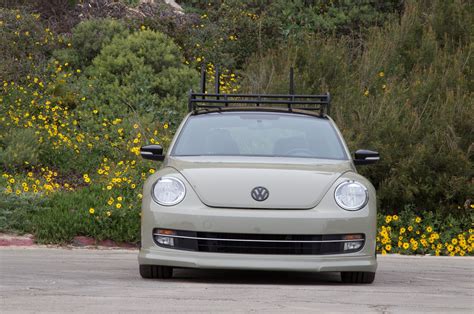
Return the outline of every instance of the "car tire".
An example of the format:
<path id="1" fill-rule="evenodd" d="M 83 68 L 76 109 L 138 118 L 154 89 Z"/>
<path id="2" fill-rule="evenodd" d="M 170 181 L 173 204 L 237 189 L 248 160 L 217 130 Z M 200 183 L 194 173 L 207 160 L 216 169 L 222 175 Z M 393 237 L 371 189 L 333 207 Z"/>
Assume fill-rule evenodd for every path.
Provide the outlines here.
<path id="1" fill-rule="evenodd" d="M 365 284 L 369 284 L 374 282 L 375 276 L 375 272 L 341 272 L 341 278 L 343 283 Z"/>
<path id="2" fill-rule="evenodd" d="M 139 265 L 139 271 L 142 278 L 151 279 L 168 279 L 172 277 L 173 272 L 173 268 L 169 266 L 149 265 Z"/>

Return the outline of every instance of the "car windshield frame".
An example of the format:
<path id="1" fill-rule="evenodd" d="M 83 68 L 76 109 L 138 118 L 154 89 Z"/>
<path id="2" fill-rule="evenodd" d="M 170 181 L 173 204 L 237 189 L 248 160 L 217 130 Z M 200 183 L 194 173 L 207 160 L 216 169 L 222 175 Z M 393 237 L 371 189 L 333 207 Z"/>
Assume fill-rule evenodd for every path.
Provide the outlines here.
<path id="1" fill-rule="evenodd" d="M 349 159 L 346 147 L 342 139 L 333 122 L 326 117 L 322 117 L 297 113 L 293 113 L 265 111 L 233 111 L 231 112 L 215 112 L 196 115 L 190 115 L 186 120 L 183 126 L 180 128 L 179 133 L 174 142 L 169 155 L 172 157 L 184 157 L 203 156 L 216 157 L 220 156 L 225 157 L 254 157 L 277 158 L 295 158 L 318 159 L 336 160 L 347 161 Z M 214 117 L 216 115 L 230 115 L 253 114 L 260 115 L 270 115 L 289 117 L 305 118 L 326 121 L 333 133 L 341 154 L 340 158 L 335 157 L 307 156 L 280 155 L 274 154 L 199 154 L 177 154 L 176 151 L 184 134 L 186 129 L 193 119 L 211 115 Z"/>

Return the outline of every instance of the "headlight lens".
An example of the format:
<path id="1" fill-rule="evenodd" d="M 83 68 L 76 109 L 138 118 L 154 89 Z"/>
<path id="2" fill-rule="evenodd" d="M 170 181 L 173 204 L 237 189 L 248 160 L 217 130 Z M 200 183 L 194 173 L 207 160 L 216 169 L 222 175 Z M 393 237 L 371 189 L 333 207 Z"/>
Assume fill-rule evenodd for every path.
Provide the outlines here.
<path id="1" fill-rule="evenodd" d="M 338 185 L 335 191 L 335 199 L 338 205 L 342 208 L 346 210 L 350 210 L 354 211 L 360 209 L 366 205 L 368 201 L 368 193 L 366 187 L 360 183 L 353 181 L 347 181 Z"/>
<path id="2" fill-rule="evenodd" d="M 179 203 L 184 199 L 185 193 L 185 187 L 182 181 L 176 178 L 172 177 L 162 177 L 153 185 L 152 192 L 152 197 L 154 201 L 161 205 L 167 206 L 171 206 L 175 205 Z"/>

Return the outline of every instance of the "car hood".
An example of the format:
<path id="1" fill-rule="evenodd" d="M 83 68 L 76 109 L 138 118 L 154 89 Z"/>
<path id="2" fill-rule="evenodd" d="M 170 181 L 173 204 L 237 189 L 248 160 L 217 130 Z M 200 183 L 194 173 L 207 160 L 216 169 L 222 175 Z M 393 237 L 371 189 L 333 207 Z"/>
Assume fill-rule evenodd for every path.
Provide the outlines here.
<path id="1" fill-rule="evenodd" d="M 204 204 L 211 207 L 273 209 L 310 209 L 317 205 L 337 178 L 344 172 L 352 170 L 350 161 L 320 160 L 301 158 L 277 158 L 249 157 L 245 158 L 219 157 L 207 157 L 184 157 L 169 159 L 166 165 L 174 168 L 181 173 L 192 187 Z M 265 187 L 269 193 L 268 198 L 263 201 L 256 201 L 250 194 L 255 187 Z"/>

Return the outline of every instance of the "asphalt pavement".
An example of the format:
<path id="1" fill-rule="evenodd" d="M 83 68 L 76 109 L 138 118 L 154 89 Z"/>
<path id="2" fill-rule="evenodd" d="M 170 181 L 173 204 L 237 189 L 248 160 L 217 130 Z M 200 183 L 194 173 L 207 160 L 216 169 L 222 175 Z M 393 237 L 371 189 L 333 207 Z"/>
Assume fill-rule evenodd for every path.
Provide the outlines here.
<path id="1" fill-rule="evenodd" d="M 116 250 L 3 247 L 0 251 L 0 312 L 49 312 L 66 313 L 70 312 L 97 313 L 122 312 L 187 313 L 404 313 L 474 313 L 474 257 L 440 257 L 387 255 L 378 257 L 379 267 L 375 281 L 372 285 L 354 285 L 342 284 L 337 273 L 320 274 L 316 273 L 270 272 L 215 270 L 195 270 L 185 269 L 177 270 L 172 280 L 144 280 L 138 275 L 137 250 Z"/>

